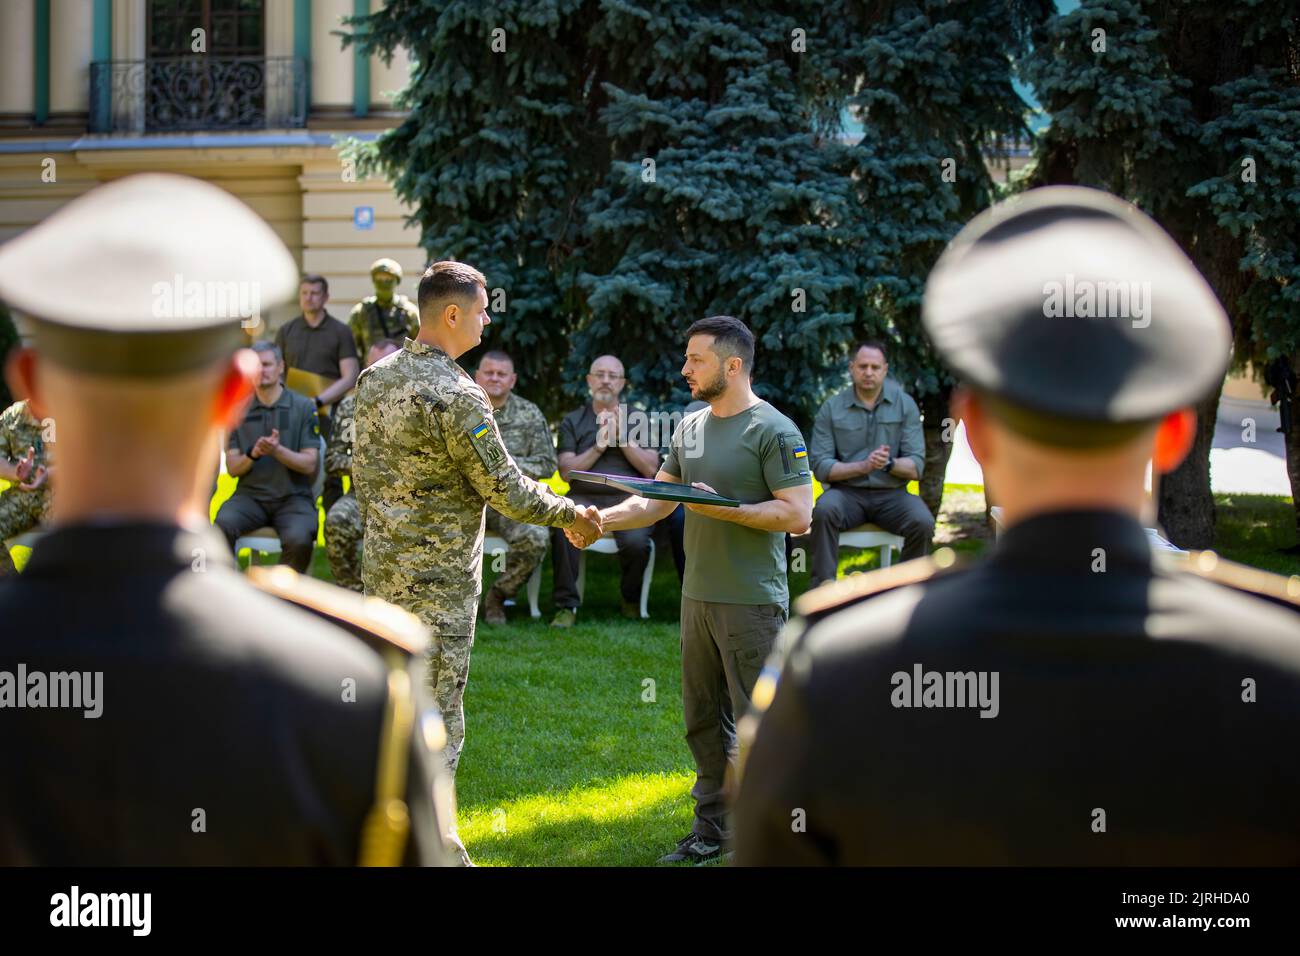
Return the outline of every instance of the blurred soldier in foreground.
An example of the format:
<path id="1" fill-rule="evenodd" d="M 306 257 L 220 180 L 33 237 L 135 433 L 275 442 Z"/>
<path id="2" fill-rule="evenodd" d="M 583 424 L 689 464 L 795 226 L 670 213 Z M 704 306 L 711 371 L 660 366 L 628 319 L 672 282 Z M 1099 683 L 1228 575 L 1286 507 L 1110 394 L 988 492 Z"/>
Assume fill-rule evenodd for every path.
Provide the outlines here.
<path id="1" fill-rule="evenodd" d="M 361 576 L 361 561 L 363 533 L 355 492 L 354 487 L 338 499 L 329 510 L 325 519 L 325 534 L 327 557 L 335 583 L 359 593 L 363 591 Z M 326 474 L 340 478 L 351 475 L 352 449 L 355 434 L 355 391 L 343 397 L 336 406 L 334 428 L 330 436 L 325 455 Z M 384 338 L 372 346 L 366 357 L 366 367 L 401 348 L 401 343 Z"/>
<path id="2" fill-rule="evenodd" d="M 395 291 L 402 278 L 402 270 L 397 261 L 382 257 L 371 265 L 370 274 L 376 293 L 363 299 L 351 311 L 348 323 L 354 338 L 357 356 L 365 357 L 372 346 L 384 338 L 403 342 L 404 337 L 415 339 L 419 331 L 419 312 L 415 303 Z"/>
<path id="3" fill-rule="evenodd" d="M 416 614 L 433 632 L 429 679 L 447 727 L 446 764 L 454 774 L 464 739 L 463 699 L 481 587 L 485 503 L 516 521 L 562 527 L 588 543 L 601 536 L 595 508 L 580 509 L 522 473 L 506 450 L 484 391 L 456 363 L 457 358 L 478 344 L 489 321 L 483 274 L 463 263 L 448 261 L 433 263 L 421 279 L 418 295 L 421 319 L 418 339 L 408 339 L 401 351 L 362 372 L 357 389 L 353 473 L 364 530 L 363 579 L 365 590 Z"/>
<path id="4" fill-rule="evenodd" d="M 17 352 L 9 379 L 38 415 L 59 420 L 59 482 L 50 531 L 36 546 L 22 578 L 0 582 L 0 754 L 0 865 L 330 865 L 443 863 L 449 859 L 443 834 L 453 826 L 449 783 L 435 757 L 443 732 L 415 674 L 428 635 L 415 619 L 393 607 L 272 567 L 246 579 L 206 520 L 218 435 L 241 421 L 259 364 L 252 352 L 237 351 L 241 306 L 211 297 L 202 311 L 167 305 L 158 294 L 180 276 L 187 304 L 234 283 L 253 283 L 268 306 L 286 299 L 297 284 L 293 260 L 267 224 L 216 186 L 175 176 L 141 175 L 99 187 L 0 249 L 0 296 L 33 317 L 36 349 Z"/>
<path id="5" fill-rule="evenodd" d="M 50 464 L 44 425 L 32 415 L 27 400 L 20 400 L 0 413 L 0 478 L 10 482 L 10 488 L 0 493 L 0 578 L 15 573 L 15 568 L 4 541 L 33 529 L 45 520 L 50 500 Z"/>
<path id="6" fill-rule="evenodd" d="M 1144 530 L 1144 472 L 1167 473 L 1185 457 L 1196 435 L 1194 404 L 1222 383 L 1230 348 L 1229 322 L 1209 287 L 1170 238 L 1137 209 L 1102 192 L 1050 187 L 985 212 L 955 238 L 928 280 L 922 318 L 937 350 L 969 388 L 956 402 L 973 450 L 999 497 L 1007 530 L 986 561 L 958 572 L 951 551 L 819 588 L 797 606 L 808 625 L 786 660 L 777 688 L 766 673 L 753 699 L 766 706 L 740 783 L 736 860 L 741 864 L 1024 865 L 1295 865 L 1300 862 L 1300 766 L 1294 745 L 1300 734 L 1300 582 L 1231 564 L 1206 551 L 1183 559 L 1153 549 Z"/>
<path id="7" fill-rule="evenodd" d="M 555 449 L 545 417 L 536 405 L 513 392 L 517 377 L 511 357 L 503 351 L 495 350 L 484 354 L 475 375 L 475 382 L 483 389 L 492 405 L 494 418 L 508 453 L 527 477 L 540 481 L 550 478 L 558 470 Z M 493 507 L 486 510 L 486 530 L 500 534 L 510 549 L 505 556 L 505 568 L 483 598 L 484 618 L 490 625 L 506 623 L 505 601 L 513 598 L 544 559 L 550 534 L 545 527 L 519 522 L 501 515 Z"/>

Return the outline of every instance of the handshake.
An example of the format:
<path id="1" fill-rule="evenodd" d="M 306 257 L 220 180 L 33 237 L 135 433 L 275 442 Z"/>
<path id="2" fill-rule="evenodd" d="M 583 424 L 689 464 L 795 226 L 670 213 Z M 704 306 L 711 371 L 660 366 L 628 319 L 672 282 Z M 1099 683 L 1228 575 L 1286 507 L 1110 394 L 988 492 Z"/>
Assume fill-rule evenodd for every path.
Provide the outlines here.
<path id="1" fill-rule="evenodd" d="M 588 505 L 584 506 L 575 504 L 575 520 L 572 525 L 564 529 L 564 533 L 569 542 L 576 548 L 583 549 L 589 546 L 601 537 L 603 533 L 603 521 L 599 511 L 594 505 Z"/>

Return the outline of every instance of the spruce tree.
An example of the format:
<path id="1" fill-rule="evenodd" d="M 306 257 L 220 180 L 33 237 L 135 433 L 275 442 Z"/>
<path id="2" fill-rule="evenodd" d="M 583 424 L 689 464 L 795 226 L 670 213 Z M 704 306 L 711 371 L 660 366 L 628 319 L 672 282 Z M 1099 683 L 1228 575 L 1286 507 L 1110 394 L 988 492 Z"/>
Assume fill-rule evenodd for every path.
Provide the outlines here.
<path id="1" fill-rule="evenodd" d="M 1212 285 L 1233 321 L 1236 365 L 1295 355 L 1300 345 L 1297 202 L 1300 198 L 1300 160 L 1296 157 L 1300 5 L 1286 0 L 1251 0 L 1233 5 L 1201 0 L 1089 0 L 1069 13 L 1052 17 L 1037 35 L 1023 69 L 1053 121 L 1038 145 L 1034 183 L 1074 183 L 1099 187 L 1133 200 L 1171 233 Z M 1198 406 L 1199 428 L 1195 447 L 1184 465 L 1164 479 L 1160 488 L 1159 519 L 1173 541 L 1183 547 L 1208 548 L 1214 541 L 1215 505 L 1210 491 L 1209 456 L 1218 404 L 1217 392 Z M 1299 435 L 1294 424 L 1288 439 L 1292 490 L 1300 489 Z"/>

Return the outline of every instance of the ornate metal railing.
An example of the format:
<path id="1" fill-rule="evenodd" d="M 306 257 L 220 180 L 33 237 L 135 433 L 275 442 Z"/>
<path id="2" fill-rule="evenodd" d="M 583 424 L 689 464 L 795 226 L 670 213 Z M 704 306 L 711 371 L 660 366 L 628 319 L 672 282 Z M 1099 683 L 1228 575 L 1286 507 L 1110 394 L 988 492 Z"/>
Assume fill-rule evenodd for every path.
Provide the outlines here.
<path id="1" fill-rule="evenodd" d="M 101 61 L 90 64 L 90 94 L 89 127 L 91 132 L 158 132 L 300 128 L 307 124 L 307 64 L 296 57 L 224 57 L 198 54 L 191 56 L 130 61 Z"/>

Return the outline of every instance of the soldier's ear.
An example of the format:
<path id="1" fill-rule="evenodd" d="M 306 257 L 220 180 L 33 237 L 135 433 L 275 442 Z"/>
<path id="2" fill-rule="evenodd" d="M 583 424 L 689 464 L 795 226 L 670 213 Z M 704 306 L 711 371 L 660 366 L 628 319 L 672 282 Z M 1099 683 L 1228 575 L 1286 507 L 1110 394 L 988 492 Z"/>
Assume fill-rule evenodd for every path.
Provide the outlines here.
<path id="1" fill-rule="evenodd" d="M 240 349 L 231 358 L 222 374 L 213 408 L 213 423 L 228 431 L 238 426 L 247 410 L 260 372 L 260 360 L 257 354 L 250 349 Z"/>
<path id="2" fill-rule="evenodd" d="M 5 363 L 4 375 L 10 390 L 17 399 L 28 399 L 30 413 L 39 420 L 48 417 L 39 385 L 38 365 L 39 359 L 35 350 L 29 347 L 14 348 Z"/>
<path id="3" fill-rule="evenodd" d="M 976 460 L 985 468 L 989 450 L 988 435 L 986 424 L 987 416 L 977 394 L 965 387 L 959 387 L 953 391 L 950 406 L 950 412 L 955 422 L 964 422 L 967 442 Z"/>
<path id="4" fill-rule="evenodd" d="M 1156 430 L 1152 458 L 1152 467 L 1155 472 L 1162 474 L 1169 473 L 1178 467 L 1187 455 L 1195 441 L 1197 430 L 1197 418 L 1194 409 L 1189 407 L 1173 411 L 1162 419 Z"/>

